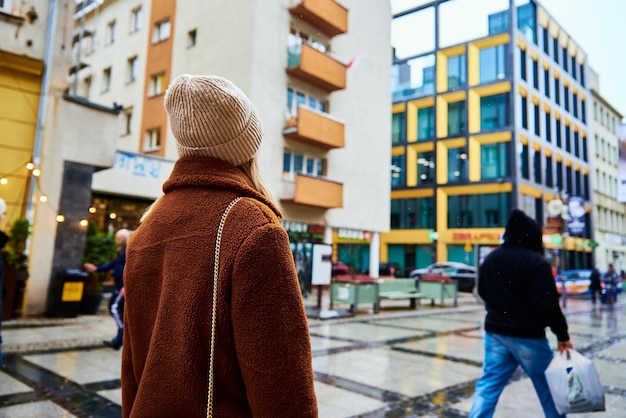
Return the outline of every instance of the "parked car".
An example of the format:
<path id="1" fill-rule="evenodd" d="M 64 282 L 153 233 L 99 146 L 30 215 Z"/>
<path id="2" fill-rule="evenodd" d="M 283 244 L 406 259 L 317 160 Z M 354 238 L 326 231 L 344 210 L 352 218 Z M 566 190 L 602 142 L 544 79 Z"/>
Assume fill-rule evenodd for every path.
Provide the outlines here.
<path id="1" fill-rule="evenodd" d="M 379 277 L 400 277 L 401 273 L 401 269 L 397 263 L 389 262 L 379 263 Z M 363 274 L 369 274 L 369 267 L 363 271 Z"/>
<path id="2" fill-rule="evenodd" d="M 555 280 L 556 287 L 559 294 L 562 294 L 562 290 L 564 278 L 565 278 L 565 287 L 567 295 L 585 295 L 590 294 L 589 285 L 590 287 L 590 277 L 592 273 L 592 269 L 573 269 L 567 271 L 563 274 L 559 275 Z M 618 288 L 617 293 L 622 293 L 623 289 L 622 283 L 618 283 Z M 602 279 L 603 274 L 601 271 L 600 275 Z M 604 288 L 604 282 L 600 283 Z"/>
<path id="3" fill-rule="evenodd" d="M 452 279 L 457 281 L 458 285 L 458 290 L 464 292 L 472 292 L 475 286 L 477 277 L 477 267 L 458 262 L 438 262 L 423 268 L 416 269 L 410 272 L 410 277 L 418 279 L 425 274 L 442 274 L 448 276 Z"/>

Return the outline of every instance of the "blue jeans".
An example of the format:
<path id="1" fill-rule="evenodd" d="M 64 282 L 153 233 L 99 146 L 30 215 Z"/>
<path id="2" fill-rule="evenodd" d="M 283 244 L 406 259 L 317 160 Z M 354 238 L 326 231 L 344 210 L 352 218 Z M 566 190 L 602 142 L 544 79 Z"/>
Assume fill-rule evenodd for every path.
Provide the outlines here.
<path id="1" fill-rule="evenodd" d="M 526 373 L 530 377 L 546 417 L 550 418 L 565 417 L 557 412 L 544 373 L 553 357 L 553 353 L 546 338 L 520 338 L 491 333 L 486 333 L 484 342 L 485 352 L 485 359 L 483 365 L 483 374 L 476 384 L 474 397 L 469 417 L 474 418 L 492 417 L 499 397 L 510 379 L 519 365 Z"/>

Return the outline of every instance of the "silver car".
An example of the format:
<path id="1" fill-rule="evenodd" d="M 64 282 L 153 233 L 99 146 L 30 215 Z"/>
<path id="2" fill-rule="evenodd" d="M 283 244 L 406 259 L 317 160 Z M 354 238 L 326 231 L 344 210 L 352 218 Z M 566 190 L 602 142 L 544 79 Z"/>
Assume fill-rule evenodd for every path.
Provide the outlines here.
<path id="1" fill-rule="evenodd" d="M 475 286 L 477 277 L 477 267 L 458 262 L 437 262 L 426 267 L 413 270 L 410 273 L 410 277 L 418 279 L 423 275 L 428 274 L 441 274 L 448 276 L 452 279 L 457 281 L 458 285 L 458 290 L 464 292 L 472 292 Z"/>

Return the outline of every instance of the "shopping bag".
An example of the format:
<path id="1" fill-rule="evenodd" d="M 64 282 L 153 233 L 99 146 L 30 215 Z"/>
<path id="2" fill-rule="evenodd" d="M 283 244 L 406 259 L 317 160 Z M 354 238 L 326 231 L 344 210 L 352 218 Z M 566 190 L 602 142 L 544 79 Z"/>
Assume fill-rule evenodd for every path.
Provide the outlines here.
<path id="1" fill-rule="evenodd" d="M 575 350 L 571 349 L 566 353 L 557 353 L 546 370 L 545 374 L 551 394 L 557 410 L 560 414 L 605 411 L 604 389 L 592 361 Z"/>

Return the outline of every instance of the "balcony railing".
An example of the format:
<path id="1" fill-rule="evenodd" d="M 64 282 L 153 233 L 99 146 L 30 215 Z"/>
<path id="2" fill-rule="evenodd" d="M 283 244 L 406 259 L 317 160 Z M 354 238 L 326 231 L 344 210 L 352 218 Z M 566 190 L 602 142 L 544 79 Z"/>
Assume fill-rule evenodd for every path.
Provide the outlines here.
<path id="1" fill-rule="evenodd" d="M 289 40 L 288 53 L 287 73 L 306 82 L 316 86 L 329 93 L 338 90 L 346 89 L 346 65 L 340 62 L 328 54 L 317 49 L 311 45 L 302 41 L 298 38 L 290 36 Z"/>
<path id="2" fill-rule="evenodd" d="M 328 114 L 303 106 L 298 107 L 297 115 L 288 115 L 285 126 L 284 135 L 286 138 L 304 141 L 326 149 L 343 148 L 345 143 L 345 128 L 344 123 L 333 118 Z"/>
<path id="3" fill-rule="evenodd" d="M 284 183 L 286 187 L 283 194 L 282 201 L 324 209 L 343 208 L 343 184 L 320 177 L 311 176 L 300 173 L 296 173 L 295 182 Z"/>
<path id="4" fill-rule="evenodd" d="M 348 10 L 344 7 L 333 0 L 302 0 L 294 7 L 290 9 L 292 15 L 309 23 L 331 37 L 341 34 L 346 33 L 348 29 Z"/>

